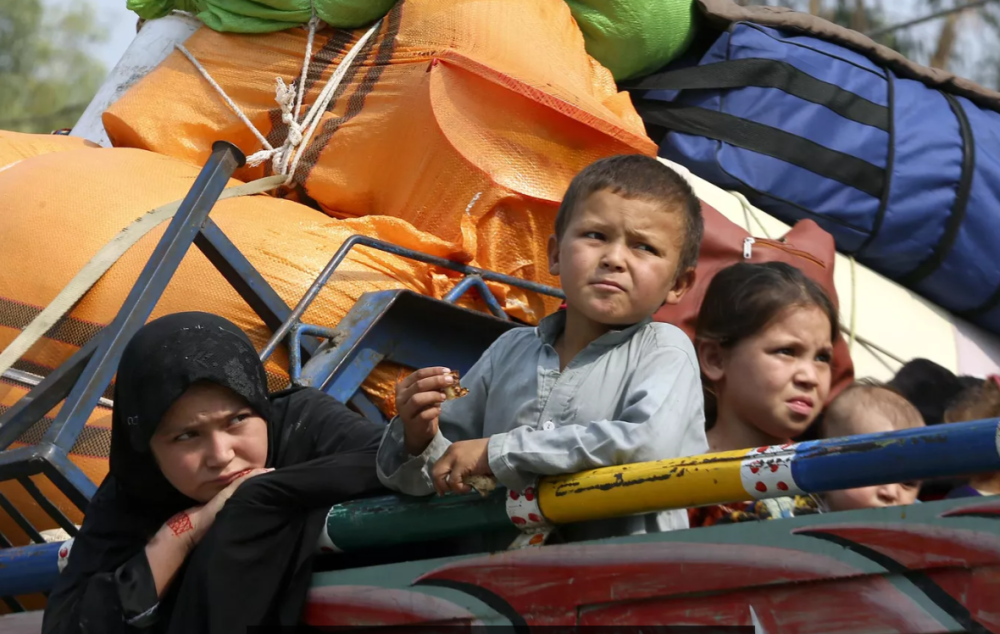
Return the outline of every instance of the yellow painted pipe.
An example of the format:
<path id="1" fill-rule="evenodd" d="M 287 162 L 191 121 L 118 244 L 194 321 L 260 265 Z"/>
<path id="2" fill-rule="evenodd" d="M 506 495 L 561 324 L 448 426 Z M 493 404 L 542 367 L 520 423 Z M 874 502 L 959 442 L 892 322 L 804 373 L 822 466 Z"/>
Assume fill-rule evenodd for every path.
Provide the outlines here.
<path id="1" fill-rule="evenodd" d="M 548 524 L 562 524 L 766 498 L 772 498 L 927 478 L 1000 471 L 1000 431 L 997 418 L 975 422 L 725 452 L 652 462 L 609 467 L 571 475 L 541 477 L 537 485 L 521 491 L 501 490 L 502 495 L 419 498 L 391 496 L 346 502 L 333 507 L 328 516 L 326 546 L 349 550 L 430 539 L 439 539 L 516 526 L 533 539 L 541 538 Z"/>
<path id="2" fill-rule="evenodd" d="M 748 498 L 741 473 L 741 464 L 754 450 L 743 450 L 603 468 L 565 476 L 548 476 L 539 482 L 539 502 L 542 513 L 551 523 L 560 524 L 659 511 L 665 508 L 682 508 L 728 502 Z"/>

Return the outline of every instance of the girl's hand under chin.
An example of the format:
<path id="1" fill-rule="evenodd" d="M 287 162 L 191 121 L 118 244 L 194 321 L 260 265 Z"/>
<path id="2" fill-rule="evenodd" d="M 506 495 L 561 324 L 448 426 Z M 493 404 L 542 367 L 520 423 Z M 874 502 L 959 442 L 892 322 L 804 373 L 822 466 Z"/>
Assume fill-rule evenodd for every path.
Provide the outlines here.
<path id="1" fill-rule="evenodd" d="M 169 529 L 174 536 L 185 540 L 189 550 L 194 548 L 201 540 L 214 521 L 216 516 L 240 485 L 255 476 L 272 471 L 272 468 L 256 468 L 248 471 L 229 484 L 204 505 L 196 506 L 176 514 L 165 523 L 164 527 Z"/>

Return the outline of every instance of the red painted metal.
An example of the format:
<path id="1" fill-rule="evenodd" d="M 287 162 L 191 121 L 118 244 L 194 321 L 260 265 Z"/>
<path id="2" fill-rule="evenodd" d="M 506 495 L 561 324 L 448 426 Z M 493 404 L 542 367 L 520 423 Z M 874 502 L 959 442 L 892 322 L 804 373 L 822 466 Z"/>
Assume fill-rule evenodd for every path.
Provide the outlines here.
<path id="1" fill-rule="evenodd" d="M 830 526 L 814 525 L 805 530 L 794 530 L 792 534 L 809 533 L 819 533 L 835 535 L 872 549 L 912 570 L 918 570 L 951 566 L 966 567 L 1000 564 L 1000 536 L 993 533 L 960 529 L 949 529 L 938 526 L 920 525 L 867 525 L 839 524 Z"/>
<path id="2" fill-rule="evenodd" d="M 958 631 L 1000 634 L 1000 535 L 990 529 L 1000 512 L 1000 500 L 970 500 L 959 508 L 938 514 L 928 507 L 907 520 L 906 513 L 890 521 L 837 521 L 837 517 L 773 521 L 746 535 L 748 543 L 712 543 L 713 536 L 746 529 L 738 525 L 679 533 L 668 539 L 559 545 L 462 558 L 391 583 L 406 589 L 333 583 L 312 589 L 305 622 L 318 626 L 356 626 L 448 623 L 472 628 L 479 624 L 483 605 L 515 625 L 552 628 L 547 632 L 570 631 L 580 627 L 689 626 L 744 627 L 754 625 L 765 634 L 873 633 L 878 632 L 934 633 Z M 678 541 L 701 536 L 705 541 Z"/>
<path id="3" fill-rule="evenodd" d="M 827 634 L 831 632 L 895 632 L 918 633 L 943 632 L 942 625 L 913 600 L 900 592 L 888 581 L 875 575 L 823 583 L 792 584 L 744 589 L 717 595 L 669 597 L 652 601 L 621 603 L 582 610 L 579 625 L 630 626 L 652 624 L 719 626 L 748 626 L 752 624 L 750 606 L 765 632 L 794 632 L 800 634 Z"/>
<path id="4" fill-rule="evenodd" d="M 953 569 L 932 571 L 927 574 L 930 579 L 963 605 L 973 618 L 992 632 L 1000 632 L 1000 566 L 992 566 L 973 569 Z"/>
<path id="5" fill-rule="evenodd" d="M 313 587 L 308 595 L 306 608 L 303 615 L 303 623 L 312 626 L 364 627 L 377 626 L 393 626 L 418 624 L 449 624 L 449 632 L 461 633 L 460 625 L 473 623 L 476 619 L 469 611 L 446 600 L 411 591 L 370 586 L 344 586 Z"/>
<path id="6" fill-rule="evenodd" d="M 578 610 L 589 605 L 656 599 L 681 594 L 730 591 L 756 587 L 862 575 L 862 571 L 827 556 L 764 546 L 665 542 L 597 545 L 571 545 L 538 551 L 518 551 L 464 560 L 440 568 L 417 579 L 414 584 L 443 581 L 475 586 L 495 595 L 511 606 L 530 625 L 568 625 L 576 623 Z M 748 604 L 741 609 L 749 616 Z"/>

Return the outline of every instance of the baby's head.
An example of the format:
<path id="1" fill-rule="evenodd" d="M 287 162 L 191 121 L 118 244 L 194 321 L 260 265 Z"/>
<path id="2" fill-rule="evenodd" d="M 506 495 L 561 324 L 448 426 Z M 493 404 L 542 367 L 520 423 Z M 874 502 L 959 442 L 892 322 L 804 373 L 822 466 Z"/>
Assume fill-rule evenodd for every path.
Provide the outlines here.
<path id="1" fill-rule="evenodd" d="M 739 444 L 731 448 L 786 442 L 804 432 L 820 413 L 830 391 L 833 342 L 840 332 L 837 311 L 824 290 L 798 269 L 785 263 L 773 262 L 761 264 L 739 263 L 717 273 L 707 289 L 697 321 L 696 344 L 707 389 L 715 396 L 717 434 L 728 434 Z"/>
<path id="2" fill-rule="evenodd" d="M 835 438 L 856 435 L 896 431 L 925 426 L 920 411 L 903 396 L 892 388 L 869 381 L 860 381 L 845 389 L 830 405 L 824 414 L 821 432 L 822 438 Z M 830 511 L 837 511 L 911 504 L 916 500 L 920 489 L 920 482 L 906 482 L 829 492 L 822 497 Z"/>
<path id="3" fill-rule="evenodd" d="M 567 310 L 596 324 L 618 326 L 636 323 L 650 316 L 665 303 L 676 304 L 692 285 L 703 229 L 700 202 L 682 176 L 655 159 L 639 155 L 622 155 L 599 160 L 583 170 L 572 180 L 557 214 L 554 234 L 549 241 L 550 273 L 559 276 L 566 296 Z"/>

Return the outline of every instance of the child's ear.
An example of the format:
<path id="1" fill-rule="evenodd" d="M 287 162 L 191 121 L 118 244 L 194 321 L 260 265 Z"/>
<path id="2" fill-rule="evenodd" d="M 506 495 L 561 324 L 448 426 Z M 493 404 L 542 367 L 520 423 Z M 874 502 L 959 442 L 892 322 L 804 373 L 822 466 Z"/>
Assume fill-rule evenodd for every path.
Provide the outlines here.
<path id="1" fill-rule="evenodd" d="M 696 280 L 696 272 L 694 268 L 688 268 L 682 272 L 678 273 L 676 277 L 673 285 L 666 298 L 665 303 L 674 305 L 678 304 L 686 293 L 693 287 Z"/>
<path id="2" fill-rule="evenodd" d="M 559 274 L 559 241 L 556 235 L 552 234 L 549 238 L 547 247 L 548 255 L 549 271 L 551 275 L 558 276 Z"/>
<path id="3" fill-rule="evenodd" d="M 701 340 L 696 342 L 696 349 L 702 374 L 710 381 L 715 383 L 723 379 L 725 374 L 724 366 L 725 352 L 722 346 L 718 342 Z"/>

